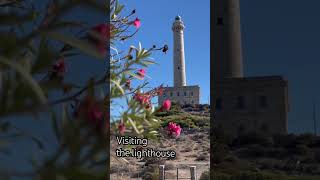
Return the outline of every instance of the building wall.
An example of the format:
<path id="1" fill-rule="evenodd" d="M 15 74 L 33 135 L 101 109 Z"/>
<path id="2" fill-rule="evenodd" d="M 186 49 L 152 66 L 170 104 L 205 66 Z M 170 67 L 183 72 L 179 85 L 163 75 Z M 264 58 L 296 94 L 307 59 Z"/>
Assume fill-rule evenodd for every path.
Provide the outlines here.
<path id="1" fill-rule="evenodd" d="M 288 103 L 288 96 L 287 92 L 288 86 L 287 81 L 278 76 L 272 76 L 270 77 L 261 77 L 239 78 L 226 79 L 226 80 L 215 83 L 216 87 L 214 88 L 215 112 L 214 120 L 216 125 L 222 125 L 226 131 L 234 135 L 236 135 L 241 132 L 250 131 L 262 131 L 273 134 L 283 133 L 287 133 L 287 114 L 289 110 Z"/>
<path id="2" fill-rule="evenodd" d="M 200 87 L 198 86 L 183 86 L 181 87 L 166 87 L 165 86 L 163 95 L 158 97 L 158 101 L 160 105 L 162 104 L 164 100 L 168 99 L 174 102 L 181 104 L 199 104 L 200 102 Z"/>

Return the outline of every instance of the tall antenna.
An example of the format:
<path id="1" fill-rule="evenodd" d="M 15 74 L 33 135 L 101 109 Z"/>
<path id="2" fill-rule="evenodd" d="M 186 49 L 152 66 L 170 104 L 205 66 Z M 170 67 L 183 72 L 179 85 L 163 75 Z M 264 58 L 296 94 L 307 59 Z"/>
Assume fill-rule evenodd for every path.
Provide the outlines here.
<path id="1" fill-rule="evenodd" d="M 317 136 L 317 131 L 316 116 L 316 104 L 314 101 L 313 106 L 313 114 L 314 128 L 314 135 Z"/>

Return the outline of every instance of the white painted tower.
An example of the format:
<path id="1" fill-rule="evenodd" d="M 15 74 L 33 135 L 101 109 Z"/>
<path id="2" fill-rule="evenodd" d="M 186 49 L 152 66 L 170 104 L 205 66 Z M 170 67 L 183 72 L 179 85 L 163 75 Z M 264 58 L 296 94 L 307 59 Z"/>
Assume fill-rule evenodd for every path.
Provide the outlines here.
<path id="1" fill-rule="evenodd" d="M 174 72 L 174 87 L 179 87 L 186 86 L 186 78 L 185 63 L 184 44 L 184 29 L 185 27 L 183 22 L 180 16 L 176 16 L 175 20 L 173 24 L 172 28 L 174 39 L 174 49 L 173 51 L 174 55 L 173 60 L 174 66 L 173 64 Z"/>
<path id="2" fill-rule="evenodd" d="M 162 96 L 159 96 L 158 101 L 159 105 L 161 106 L 165 100 L 170 100 L 181 105 L 192 104 L 192 105 L 200 103 L 200 87 L 197 85 L 188 85 L 187 87 L 186 80 L 185 62 L 184 45 L 184 30 L 185 26 L 180 16 L 176 16 L 174 22 L 172 26 L 174 44 L 173 49 L 173 63 L 174 83 L 174 87 L 164 87 L 164 92 Z"/>

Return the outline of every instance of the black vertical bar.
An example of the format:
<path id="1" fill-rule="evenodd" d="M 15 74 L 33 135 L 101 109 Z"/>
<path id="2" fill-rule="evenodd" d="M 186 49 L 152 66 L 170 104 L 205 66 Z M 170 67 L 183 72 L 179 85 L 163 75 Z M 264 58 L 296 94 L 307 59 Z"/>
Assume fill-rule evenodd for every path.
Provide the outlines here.
<path id="1" fill-rule="evenodd" d="M 177 180 L 179 180 L 179 172 L 177 167 Z"/>

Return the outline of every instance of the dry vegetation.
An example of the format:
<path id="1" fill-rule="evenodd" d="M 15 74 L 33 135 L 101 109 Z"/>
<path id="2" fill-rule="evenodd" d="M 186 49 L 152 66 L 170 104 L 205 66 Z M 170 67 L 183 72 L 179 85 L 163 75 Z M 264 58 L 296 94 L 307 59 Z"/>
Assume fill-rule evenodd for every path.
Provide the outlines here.
<path id="1" fill-rule="evenodd" d="M 179 168 L 179 177 L 190 177 L 190 173 L 189 166 L 196 165 L 198 177 L 200 177 L 202 173 L 209 170 L 210 156 L 209 150 L 210 146 L 209 131 L 210 126 L 209 107 L 204 105 L 196 106 L 187 106 L 182 109 L 179 105 L 174 105 L 170 111 L 158 113 L 157 115 L 161 120 L 162 123 L 160 128 L 161 136 L 159 140 L 153 140 L 147 147 L 159 150 L 168 149 L 175 150 L 177 157 L 172 160 L 165 159 L 147 158 L 140 159 L 132 158 L 126 158 L 125 160 L 115 157 L 115 150 L 118 146 L 115 138 L 112 139 L 112 148 L 111 153 L 114 155 L 111 159 L 111 179 L 139 179 L 152 180 L 158 178 L 158 166 L 164 164 L 166 169 L 166 178 L 172 178 L 176 177 L 176 169 Z M 171 138 L 165 135 L 165 128 L 169 122 L 174 122 L 180 125 L 184 129 L 178 138 Z"/>

